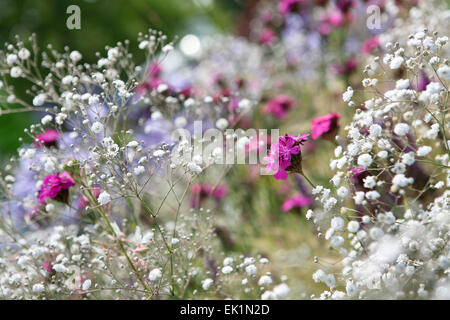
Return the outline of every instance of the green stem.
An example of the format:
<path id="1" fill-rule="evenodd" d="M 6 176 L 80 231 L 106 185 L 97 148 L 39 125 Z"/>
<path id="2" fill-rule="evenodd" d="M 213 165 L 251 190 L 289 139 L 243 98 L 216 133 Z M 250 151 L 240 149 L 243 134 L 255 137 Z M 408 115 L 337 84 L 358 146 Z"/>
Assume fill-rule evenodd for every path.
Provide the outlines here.
<path id="1" fill-rule="evenodd" d="M 313 188 L 315 188 L 315 186 L 309 178 L 302 172 L 300 173 L 311 186 Z"/>
<path id="2" fill-rule="evenodd" d="M 105 221 L 107 225 L 110 232 L 116 240 L 122 253 L 125 257 L 129 265 L 141 284 L 148 293 L 150 291 L 143 278 L 139 271 L 137 270 L 127 252 L 124 246 L 122 241 L 116 233 L 109 219 L 104 211 L 102 205 L 101 207 L 96 198 L 92 193 L 90 189 L 85 186 L 88 193 L 88 198 L 91 202 L 95 204 L 96 209 Z"/>

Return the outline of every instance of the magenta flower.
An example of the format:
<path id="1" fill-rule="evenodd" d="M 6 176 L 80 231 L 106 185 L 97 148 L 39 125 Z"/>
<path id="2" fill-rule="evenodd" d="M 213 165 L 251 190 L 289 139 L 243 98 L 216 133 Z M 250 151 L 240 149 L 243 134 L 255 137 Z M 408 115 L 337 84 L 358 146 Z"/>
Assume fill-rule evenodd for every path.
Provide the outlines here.
<path id="1" fill-rule="evenodd" d="M 162 69 L 160 65 L 160 64 L 154 62 L 148 67 L 147 71 L 149 75 L 149 76 L 144 83 L 140 84 L 137 88 L 137 90 L 138 94 L 142 94 L 150 91 L 157 88 L 160 84 L 167 84 L 160 77 L 160 76 Z"/>
<path id="2" fill-rule="evenodd" d="M 35 140 L 34 145 L 37 147 L 41 147 L 39 146 L 43 145 L 47 147 L 53 146 L 56 146 L 56 142 L 59 137 L 59 133 L 57 130 L 51 129 L 46 129 L 46 130 L 39 134 L 35 136 Z"/>
<path id="3" fill-rule="evenodd" d="M 354 5 L 354 1 L 352 0 L 337 0 L 336 3 L 337 8 L 343 13 L 348 13 L 350 10 Z"/>
<path id="4" fill-rule="evenodd" d="M 261 31 L 259 38 L 260 43 L 264 44 L 268 44 L 272 43 L 275 39 L 276 37 L 275 33 L 272 29 L 266 28 Z"/>
<path id="5" fill-rule="evenodd" d="M 68 189 L 76 184 L 73 179 L 68 172 L 65 172 L 61 174 L 57 173 L 53 175 L 50 175 L 44 178 L 43 183 L 39 192 L 39 196 L 38 196 L 40 204 L 44 204 L 47 198 L 55 199 L 63 202 L 67 204 L 68 193 Z"/>
<path id="6" fill-rule="evenodd" d="M 311 123 L 312 127 L 312 131 L 311 136 L 315 140 L 322 136 L 326 139 L 333 139 L 336 134 L 339 128 L 339 124 L 338 120 L 340 119 L 340 115 L 336 113 L 331 113 L 322 117 L 318 117 L 314 119 Z"/>
<path id="7" fill-rule="evenodd" d="M 278 5 L 278 9 L 281 14 L 286 15 L 291 12 L 298 10 L 300 6 L 304 0 L 280 0 L 279 4 Z"/>
<path id="8" fill-rule="evenodd" d="M 378 37 L 374 36 L 372 37 L 366 41 L 364 43 L 361 50 L 362 52 L 363 53 L 367 55 L 371 53 L 372 51 L 380 46 L 380 43 Z"/>
<path id="9" fill-rule="evenodd" d="M 332 65 L 333 68 L 336 73 L 340 75 L 349 75 L 355 71 L 357 66 L 357 62 L 356 58 L 352 57 L 353 58 L 349 58 L 348 60 L 341 64 L 336 64 Z"/>
<path id="10" fill-rule="evenodd" d="M 418 91 L 424 91 L 429 83 L 431 82 L 424 72 L 420 70 L 417 85 L 415 81 L 413 84 L 413 88 Z"/>
<path id="11" fill-rule="evenodd" d="M 301 164 L 301 146 L 307 139 L 310 134 L 307 134 L 297 137 L 288 134 L 280 137 L 278 143 L 272 145 L 268 156 L 263 158 L 267 162 L 266 173 L 275 172 L 274 177 L 278 180 L 285 180 L 287 177 L 287 171 L 291 171 L 299 173 L 302 173 Z"/>
<path id="12" fill-rule="evenodd" d="M 364 174 L 366 173 L 366 170 L 362 167 L 357 167 L 359 168 L 354 168 L 350 170 L 351 172 L 351 176 L 349 179 L 350 182 L 356 184 L 358 183 L 362 183 L 363 178 L 364 178 L 368 175 Z"/>
<path id="13" fill-rule="evenodd" d="M 266 114 L 271 114 L 280 120 L 284 118 L 289 110 L 295 105 L 295 100 L 290 97 L 286 95 L 278 95 L 267 102 L 262 111 Z"/>
<path id="14" fill-rule="evenodd" d="M 260 16 L 260 18 L 264 24 L 266 24 L 270 23 L 273 19 L 273 13 L 271 11 L 267 10 L 263 12 L 262 12 Z"/>
<path id="15" fill-rule="evenodd" d="M 332 29 L 340 27 L 343 23 L 344 22 L 344 18 L 343 14 L 339 11 L 337 11 L 327 15 L 323 21 L 320 24 L 318 28 L 319 33 L 323 35 L 328 35 L 332 30 Z"/>
<path id="16" fill-rule="evenodd" d="M 211 196 L 216 200 L 221 200 L 227 195 L 228 191 L 227 187 L 224 185 L 219 185 L 213 190 L 214 187 L 211 185 L 198 183 L 191 186 L 191 192 L 192 196 L 190 202 L 192 208 L 200 207 L 207 198 Z"/>
<path id="17" fill-rule="evenodd" d="M 40 215 L 40 207 L 34 207 L 31 211 L 26 214 L 26 219 L 30 221 L 34 219 L 38 216 Z"/>
<path id="18" fill-rule="evenodd" d="M 282 210 L 284 211 L 288 211 L 295 207 L 299 207 L 299 208 L 303 207 L 307 207 L 311 205 L 312 203 L 312 199 L 311 201 L 310 197 L 305 196 L 298 193 L 298 194 L 295 195 L 291 197 L 286 198 L 282 206 Z"/>

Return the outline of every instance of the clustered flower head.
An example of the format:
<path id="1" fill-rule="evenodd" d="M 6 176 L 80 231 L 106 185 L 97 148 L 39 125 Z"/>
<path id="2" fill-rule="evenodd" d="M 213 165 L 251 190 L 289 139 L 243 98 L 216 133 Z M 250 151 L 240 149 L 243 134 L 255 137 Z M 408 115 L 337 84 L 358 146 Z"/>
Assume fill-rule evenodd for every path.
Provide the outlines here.
<path id="1" fill-rule="evenodd" d="M 448 79 L 439 75 L 448 38 L 426 29 L 420 29 L 411 35 L 405 46 L 388 42 L 385 46 L 387 52 L 365 68 L 370 76 L 361 82 L 368 92 L 376 88 L 372 96 L 368 95 L 360 108 L 356 110 L 352 121 L 346 128 L 346 143 L 335 148 L 335 158 L 331 159 L 329 167 L 336 172 L 331 180 L 332 188 L 319 185 L 312 191 L 321 206 L 308 214 L 316 226 L 318 234 L 324 237 L 342 257 L 341 270 L 329 270 L 319 269 L 313 276 L 314 281 L 325 284 L 328 288 L 320 295 L 320 299 L 376 298 L 380 299 L 449 299 L 450 281 L 448 274 L 450 248 L 448 244 L 450 221 L 450 205 L 448 188 L 450 181 L 449 161 L 450 155 L 448 112 L 445 106 L 448 93 Z M 350 87 L 343 96 L 345 103 L 354 100 L 353 91 Z M 382 89 L 378 84 L 383 79 L 390 79 L 392 85 Z M 424 79 L 430 79 L 425 87 L 410 85 Z M 418 77 L 406 77 L 405 73 L 394 73 L 401 68 Z"/>

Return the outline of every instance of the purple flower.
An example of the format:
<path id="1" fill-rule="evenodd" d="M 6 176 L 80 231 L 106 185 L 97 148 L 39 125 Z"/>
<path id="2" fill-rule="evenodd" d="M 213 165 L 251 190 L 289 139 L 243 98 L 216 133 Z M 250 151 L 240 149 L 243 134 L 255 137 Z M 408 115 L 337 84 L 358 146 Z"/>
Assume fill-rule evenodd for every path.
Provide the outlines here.
<path id="1" fill-rule="evenodd" d="M 56 142 L 59 137 L 59 133 L 57 130 L 51 129 L 46 129 L 45 131 L 35 136 L 35 140 L 34 144 L 37 148 L 43 145 L 47 147 L 54 146 L 56 146 Z"/>
<path id="2" fill-rule="evenodd" d="M 278 95 L 267 102 L 263 109 L 263 112 L 267 114 L 271 114 L 280 120 L 284 118 L 289 110 L 294 106 L 295 102 L 295 100 L 290 97 L 286 95 Z"/>
<path id="3" fill-rule="evenodd" d="M 268 156 L 263 159 L 267 161 L 266 174 L 276 170 L 274 177 L 278 180 L 285 180 L 287 177 L 287 171 L 291 171 L 301 173 L 301 146 L 307 139 L 310 134 L 307 134 L 297 137 L 287 134 L 284 136 L 280 137 L 278 143 L 272 145 Z"/>
<path id="4" fill-rule="evenodd" d="M 312 199 L 311 201 L 310 197 L 305 196 L 298 193 L 298 194 L 295 195 L 291 197 L 286 198 L 282 206 L 282 210 L 284 211 L 288 211 L 295 207 L 307 207 L 311 205 L 312 203 Z"/>
<path id="5" fill-rule="evenodd" d="M 268 44 L 272 43 L 275 39 L 276 37 L 275 33 L 272 29 L 266 28 L 261 31 L 259 38 L 260 43 L 264 44 Z"/>
<path id="6" fill-rule="evenodd" d="M 279 4 L 278 5 L 278 9 L 281 14 L 285 15 L 298 9 L 303 0 L 280 0 Z"/>

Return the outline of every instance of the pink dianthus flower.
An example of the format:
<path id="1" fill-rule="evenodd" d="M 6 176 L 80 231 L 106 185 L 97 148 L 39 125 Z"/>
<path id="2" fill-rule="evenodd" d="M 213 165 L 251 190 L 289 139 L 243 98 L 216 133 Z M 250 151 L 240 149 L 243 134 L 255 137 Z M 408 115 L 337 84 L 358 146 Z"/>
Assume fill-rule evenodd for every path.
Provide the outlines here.
<path id="1" fill-rule="evenodd" d="M 56 142 L 59 137 L 59 133 L 57 130 L 51 129 L 46 129 L 41 133 L 36 135 L 34 145 L 37 147 L 41 147 L 39 146 L 43 145 L 47 147 L 53 146 L 56 146 Z"/>
<path id="2" fill-rule="evenodd" d="M 274 177 L 278 180 L 285 180 L 287 177 L 287 171 L 291 171 L 299 173 L 302 173 L 301 164 L 301 146 L 307 139 L 310 134 L 307 134 L 297 137 L 288 134 L 280 137 L 278 143 L 272 145 L 268 156 L 263 159 L 267 161 L 266 174 L 275 171 Z"/>
<path id="3" fill-rule="evenodd" d="M 295 105 L 295 100 L 290 97 L 286 95 L 278 95 L 267 102 L 263 109 L 263 112 L 267 114 L 271 114 L 280 120 L 284 118 L 289 110 Z"/>
<path id="4" fill-rule="evenodd" d="M 339 128 L 339 123 L 340 115 L 336 113 L 331 113 L 324 116 L 315 118 L 311 123 L 312 127 L 311 137 L 315 140 L 322 136 L 326 139 L 333 139 L 336 134 Z"/>
<path id="5" fill-rule="evenodd" d="M 44 204 L 47 198 L 56 199 L 61 201 L 67 204 L 68 190 L 70 187 L 76 185 L 73 179 L 68 172 L 64 172 L 61 174 L 57 173 L 53 175 L 46 176 L 43 181 L 43 183 L 39 192 L 39 196 L 38 196 L 40 204 Z"/>

